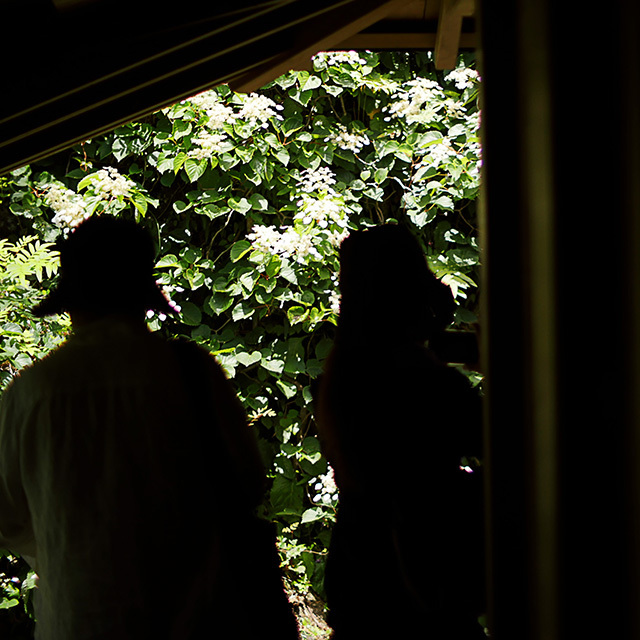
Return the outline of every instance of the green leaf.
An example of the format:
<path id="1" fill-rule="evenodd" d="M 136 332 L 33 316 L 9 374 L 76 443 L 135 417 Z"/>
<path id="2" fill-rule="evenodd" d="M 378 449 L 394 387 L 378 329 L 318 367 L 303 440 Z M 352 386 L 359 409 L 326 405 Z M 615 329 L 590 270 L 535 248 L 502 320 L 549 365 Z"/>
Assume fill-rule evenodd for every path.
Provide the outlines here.
<path id="1" fill-rule="evenodd" d="M 288 137 L 289 136 L 296 131 L 302 129 L 303 125 L 303 120 L 299 116 L 296 116 L 285 119 L 281 126 L 281 130 L 284 135 Z"/>
<path id="2" fill-rule="evenodd" d="M 249 366 L 256 363 L 261 362 L 262 356 L 259 351 L 254 351 L 250 353 L 246 352 L 237 352 L 236 355 L 237 361 L 241 364 L 245 366 Z"/>
<path id="3" fill-rule="evenodd" d="M 286 354 L 284 371 L 291 374 L 305 373 L 305 352 L 302 338 L 292 338 L 288 340 Z"/>
<path id="4" fill-rule="evenodd" d="M 176 256 L 172 254 L 167 254 L 162 256 L 156 264 L 156 268 L 175 267 L 179 266 L 178 260 Z"/>
<path id="5" fill-rule="evenodd" d="M 308 308 L 300 306 L 291 306 L 287 311 L 287 317 L 289 321 L 292 326 L 299 323 L 304 322 L 308 318 L 309 314 Z"/>
<path id="6" fill-rule="evenodd" d="M 280 271 L 281 267 L 281 259 L 277 256 L 272 256 L 269 262 L 266 267 L 265 274 L 267 278 L 272 279 L 276 277 Z"/>
<path id="7" fill-rule="evenodd" d="M 244 163 L 249 163 L 251 160 L 255 151 L 255 147 L 238 147 L 234 150 Z"/>
<path id="8" fill-rule="evenodd" d="M 417 210 L 413 209 L 407 210 L 407 214 L 411 221 L 419 228 L 423 228 L 428 224 L 433 221 L 436 216 L 436 210 L 437 209 L 433 208 L 428 210 Z"/>
<path id="9" fill-rule="evenodd" d="M 251 203 L 251 207 L 255 210 L 262 211 L 266 211 L 268 208 L 268 201 L 265 197 L 257 193 L 253 193 L 249 198 L 249 202 Z"/>
<path id="10" fill-rule="evenodd" d="M 283 393 L 287 399 L 293 398 L 297 393 L 297 389 L 296 385 L 287 381 L 281 379 L 276 381 L 276 385 Z"/>
<path id="11" fill-rule="evenodd" d="M 288 260 L 284 259 L 282 263 L 280 271 L 280 275 L 292 284 L 297 285 L 298 283 L 297 275 Z"/>
<path id="12" fill-rule="evenodd" d="M 311 91 L 321 86 L 322 85 L 322 81 L 320 77 L 313 75 L 309 75 L 303 79 L 301 79 L 300 86 L 301 91 Z"/>
<path id="13" fill-rule="evenodd" d="M 148 202 L 144 195 L 140 193 L 134 193 L 131 198 L 131 200 L 135 207 L 142 217 L 144 217 L 147 211 L 148 206 Z"/>
<path id="14" fill-rule="evenodd" d="M 77 186 L 77 190 L 80 191 L 91 184 L 95 178 L 95 174 L 91 174 L 80 180 Z"/>
<path id="15" fill-rule="evenodd" d="M 256 282 L 260 276 L 258 272 L 253 269 L 246 269 L 238 278 L 238 280 L 247 294 L 251 293 L 255 286 Z"/>
<path id="16" fill-rule="evenodd" d="M 251 249 L 252 245 L 249 241 L 245 240 L 240 240 L 235 242 L 230 251 L 231 262 L 237 262 Z"/>
<path id="17" fill-rule="evenodd" d="M 231 196 L 227 201 L 227 203 L 230 208 L 243 214 L 246 214 L 252 207 L 250 202 L 244 197 L 236 198 Z"/>
<path id="18" fill-rule="evenodd" d="M 185 161 L 183 166 L 188 177 L 191 182 L 197 181 L 205 172 L 208 166 L 208 160 L 205 158 L 201 160 L 198 160 L 194 158 L 187 158 Z"/>
<path id="19" fill-rule="evenodd" d="M 291 514 L 296 514 L 302 512 L 303 489 L 292 480 L 281 475 L 277 475 L 274 479 L 270 494 L 270 500 L 273 510 L 278 514 L 284 515 Z"/>
<path id="20" fill-rule="evenodd" d="M 325 513 L 323 509 L 317 507 L 305 510 L 302 515 L 301 522 L 304 523 L 308 523 L 316 521 L 324 518 Z"/>
<path id="21" fill-rule="evenodd" d="M 283 372 L 284 368 L 284 361 L 280 359 L 276 358 L 267 359 L 263 352 L 263 357 L 260 364 L 265 369 L 271 372 L 279 375 Z"/>
<path id="22" fill-rule="evenodd" d="M 442 195 L 432 202 L 438 207 L 449 211 L 453 211 L 454 205 L 453 200 L 448 196 Z"/>
<path id="23" fill-rule="evenodd" d="M 191 208 L 192 204 L 190 203 L 186 203 L 182 200 L 178 200 L 173 203 L 173 208 L 176 213 L 181 213 Z"/>
<path id="24" fill-rule="evenodd" d="M 232 317 L 235 322 L 250 318 L 255 313 L 255 309 L 250 306 L 246 301 L 241 301 L 233 308 L 232 313 Z"/>
<path id="25" fill-rule="evenodd" d="M 447 134 L 450 139 L 453 139 L 457 137 L 466 133 L 466 129 L 465 125 L 461 124 L 457 124 L 450 128 Z"/>
<path id="26" fill-rule="evenodd" d="M 181 313 L 184 323 L 192 326 L 199 326 L 202 321 L 202 315 L 201 311 L 199 307 L 192 303 L 187 301 L 181 304 Z"/>
<path id="27" fill-rule="evenodd" d="M 174 158 L 173 163 L 173 170 L 177 173 L 183 165 L 189 156 L 183 152 L 181 152 Z"/>
<path id="28" fill-rule="evenodd" d="M 0 610 L 4 609 L 8 609 L 14 607 L 19 604 L 19 600 L 14 598 L 9 598 L 11 599 L 6 599 L 0 600 Z"/>
<path id="29" fill-rule="evenodd" d="M 289 165 L 290 156 L 289 152 L 285 149 L 283 148 L 275 151 L 274 150 L 274 154 L 279 161 L 285 166 Z"/>
<path id="30" fill-rule="evenodd" d="M 234 298 L 224 293 L 220 292 L 215 292 L 209 299 L 209 306 L 213 313 L 217 315 L 221 314 L 225 311 L 231 306 L 234 301 Z"/>

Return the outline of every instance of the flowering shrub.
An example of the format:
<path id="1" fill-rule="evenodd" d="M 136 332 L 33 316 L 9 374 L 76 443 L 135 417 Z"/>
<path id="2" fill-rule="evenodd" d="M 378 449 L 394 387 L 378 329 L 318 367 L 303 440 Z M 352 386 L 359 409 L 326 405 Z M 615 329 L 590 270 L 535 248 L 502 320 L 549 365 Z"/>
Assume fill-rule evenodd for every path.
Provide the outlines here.
<path id="1" fill-rule="evenodd" d="M 150 329 L 172 336 L 188 336 L 216 356 L 233 382 L 259 440 L 272 483 L 262 513 L 279 524 L 283 562 L 294 585 L 322 592 L 323 560 L 338 499 L 332 473 L 322 455 L 313 420 L 313 388 L 331 344 L 339 307 L 337 248 L 350 231 L 390 221 L 409 226 L 416 234 L 434 273 L 450 286 L 457 299 L 456 324 L 475 322 L 478 252 L 474 203 L 479 189 L 480 146 L 478 137 L 477 76 L 470 58 L 461 58 L 458 68 L 448 73 L 435 72 L 429 53 L 327 52 L 313 58 L 313 71 L 287 72 L 257 93 L 242 96 L 221 85 L 163 110 L 140 122 L 123 125 L 110 134 L 88 141 L 43 163 L 17 170 L 2 185 L 3 203 L 28 231 L 48 242 L 69 231 L 88 215 L 132 216 L 148 227 L 160 246 L 156 277 L 180 310 L 177 319 L 149 312 Z M 380 349 L 393 338 L 380 326 Z"/>

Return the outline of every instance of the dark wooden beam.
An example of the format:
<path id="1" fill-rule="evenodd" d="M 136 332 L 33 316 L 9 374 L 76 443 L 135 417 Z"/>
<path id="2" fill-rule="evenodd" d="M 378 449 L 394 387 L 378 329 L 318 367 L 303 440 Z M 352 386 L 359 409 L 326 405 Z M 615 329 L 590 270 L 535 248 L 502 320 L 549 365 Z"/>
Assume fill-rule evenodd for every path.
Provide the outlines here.
<path id="1" fill-rule="evenodd" d="M 463 18 L 474 14 L 474 0 L 441 0 L 440 11 L 435 46 L 435 66 L 439 69 L 450 69 L 455 68 L 458 56 Z"/>
<path id="2" fill-rule="evenodd" d="M 309 23 L 297 32 L 295 42 L 291 48 L 273 60 L 249 72 L 231 80 L 229 84 L 234 90 L 244 92 L 252 91 L 291 69 L 305 69 L 310 67 L 311 57 L 320 51 L 341 48 L 341 42 L 357 34 L 371 25 L 383 19 L 396 9 L 411 2 L 411 0 L 356 0 L 331 12 L 323 14 L 320 19 Z"/>
<path id="3" fill-rule="evenodd" d="M 434 49 L 436 45 L 436 31 L 426 32 L 396 33 L 392 32 L 384 33 L 358 33 L 337 44 L 337 49 L 363 49 L 378 50 L 382 49 L 395 50 Z M 457 49 L 476 49 L 478 39 L 476 33 L 460 33 Z"/>

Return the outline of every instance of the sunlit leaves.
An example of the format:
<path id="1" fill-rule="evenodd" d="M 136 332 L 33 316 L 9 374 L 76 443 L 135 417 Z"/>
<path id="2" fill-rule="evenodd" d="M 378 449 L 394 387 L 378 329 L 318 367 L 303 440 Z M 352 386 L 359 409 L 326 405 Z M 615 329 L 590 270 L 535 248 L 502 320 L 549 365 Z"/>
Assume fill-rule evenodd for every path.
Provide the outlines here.
<path id="1" fill-rule="evenodd" d="M 173 318 L 152 313 L 150 328 L 193 340 L 218 358 L 247 410 L 252 428 L 257 433 L 272 483 L 262 513 L 278 522 L 286 566 L 313 581 L 317 571 L 303 559 L 306 548 L 322 555 L 336 503 L 316 501 L 311 479 L 327 471 L 314 433 L 312 392 L 330 349 L 339 307 L 339 243 L 351 231 L 393 220 L 410 227 L 419 238 L 433 271 L 453 290 L 459 303 L 456 322 L 475 322 L 477 269 L 481 257 L 476 240 L 475 200 L 479 186 L 480 149 L 478 135 L 477 81 L 462 63 L 454 75 L 436 72 L 429 53 L 342 51 L 315 55 L 312 70 L 288 72 L 255 94 L 245 96 L 223 85 L 178 103 L 138 123 L 132 123 L 74 148 L 67 157 L 13 172 L 5 197 L 11 212 L 45 242 L 70 232 L 64 222 L 90 215 L 121 215 L 140 219 L 158 243 L 155 276 L 180 311 Z M 25 364 L 43 350 L 23 312 L 6 331 L 12 366 Z M 22 268 L 31 296 L 38 274 L 15 260 L 11 278 L 18 296 Z M 381 326 L 381 343 L 392 340 Z"/>

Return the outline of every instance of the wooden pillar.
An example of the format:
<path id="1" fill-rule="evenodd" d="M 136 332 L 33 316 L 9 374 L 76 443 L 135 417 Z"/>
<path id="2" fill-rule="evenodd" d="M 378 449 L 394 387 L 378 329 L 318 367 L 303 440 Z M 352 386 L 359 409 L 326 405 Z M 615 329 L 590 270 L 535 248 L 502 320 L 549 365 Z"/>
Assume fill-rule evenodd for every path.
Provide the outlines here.
<path id="1" fill-rule="evenodd" d="M 483 240 L 485 251 L 484 312 L 488 378 L 486 412 L 489 458 L 491 618 L 495 639 L 568 640 L 578 637 L 639 638 L 640 448 L 640 163 L 638 15 L 633 1 L 611 1 L 599 14 L 583 5 L 562 8 L 551 0 L 521 0 L 500 4 L 486 0 L 480 6 L 485 177 Z"/>

